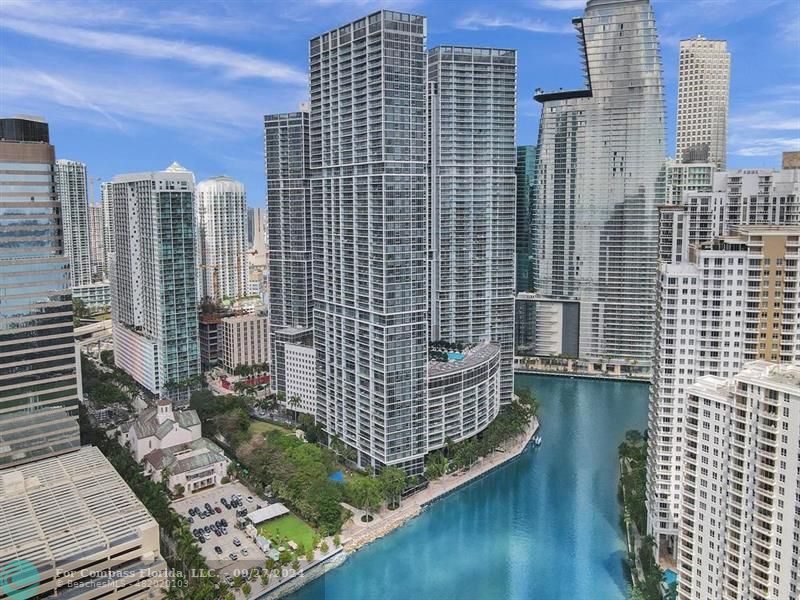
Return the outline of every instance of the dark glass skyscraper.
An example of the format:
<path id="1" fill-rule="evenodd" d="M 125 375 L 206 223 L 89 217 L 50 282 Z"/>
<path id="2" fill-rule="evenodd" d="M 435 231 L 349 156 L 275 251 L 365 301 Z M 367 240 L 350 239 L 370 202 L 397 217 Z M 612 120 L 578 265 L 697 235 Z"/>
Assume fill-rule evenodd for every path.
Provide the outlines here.
<path id="1" fill-rule="evenodd" d="M 534 240 L 539 231 L 533 231 L 532 224 L 533 196 L 535 191 L 537 156 L 537 146 L 517 146 L 516 161 L 516 291 L 525 293 L 531 289 L 532 275 L 532 262 L 534 258 L 532 250 L 535 246 Z"/>
<path id="2" fill-rule="evenodd" d="M 56 193 L 54 148 L 49 142 L 48 123 L 32 117 L 0 119 L 0 468 L 77 448 L 80 444 L 77 416 L 80 387 L 78 379 L 73 329 L 69 257 L 64 254 L 61 208 Z"/>

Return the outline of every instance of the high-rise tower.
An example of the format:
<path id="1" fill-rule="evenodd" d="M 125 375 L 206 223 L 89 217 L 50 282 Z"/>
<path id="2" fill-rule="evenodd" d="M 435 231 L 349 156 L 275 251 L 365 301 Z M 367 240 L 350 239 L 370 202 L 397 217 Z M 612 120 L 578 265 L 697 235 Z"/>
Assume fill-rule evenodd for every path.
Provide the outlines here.
<path id="1" fill-rule="evenodd" d="M 536 239 L 538 232 L 532 228 L 533 211 L 533 194 L 535 193 L 537 160 L 538 150 L 536 146 L 517 146 L 516 186 L 516 292 L 528 292 L 531 288 L 533 263 L 536 258 L 532 251 L 536 246 Z"/>
<path id="2" fill-rule="evenodd" d="M 383 10 L 323 34 L 310 40 L 310 135 L 313 215 L 314 337 L 317 355 L 317 419 L 331 436 L 336 436 L 355 452 L 360 465 L 394 465 L 421 472 L 426 451 L 426 411 L 428 347 L 428 162 L 426 138 L 426 21 L 425 17 Z"/>
<path id="3" fill-rule="evenodd" d="M 664 202 L 665 130 L 661 58 L 653 13 L 649 0 L 588 0 L 584 17 L 574 19 L 582 49 L 586 80 L 584 89 L 546 93 L 538 91 L 535 97 L 542 105 L 539 138 L 539 159 L 534 226 L 540 233 L 534 252 L 538 257 L 533 270 L 533 288 L 542 299 L 579 303 L 579 357 L 593 359 L 604 357 L 624 358 L 644 368 L 652 361 L 654 289 L 657 256 L 658 206 Z"/>
<path id="4" fill-rule="evenodd" d="M 215 302 L 226 300 L 234 301 L 247 296 L 248 271 L 246 253 L 246 196 L 243 184 L 227 176 L 217 176 L 198 183 L 195 190 L 196 208 L 198 274 L 198 300 L 208 298 Z"/>
<path id="5" fill-rule="evenodd" d="M 727 50 L 727 42 L 723 40 L 709 40 L 701 36 L 680 42 L 676 148 L 676 159 L 682 163 L 707 162 L 715 164 L 717 168 L 724 169 L 726 161 L 727 123 L 730 80 L 730 54 Z"/>
<path id="6" fill-rule="evenodd" d="M 265 115 L 265 155 L 267 182 L 267 226 L 269 250 L 270 323 L 273 331 L 285 327 L 311 328 L 313 312 L 312 277 L 311 204 L 309 154 L 309 111 Z"/>
<path id="7" fill-rule="evenodd" d="M 114 323 L 114 356 L 116 365 L 129 373 L 142 385 L 155 394 L 165 395 L 180 404 L 188 400 L 187 394 L 179 390 L 182 382 L 199 373 L 199 362 L 194 213 L 194 175 L 175 162 L 164 171 L 116 175 L 110 184 L 114 213 L 115 259 L 112 264 L 112 316 Z"/>
<path id="8" fill-rule="evenodd" d="M 56 191 L 55 151 L 49 140 L 48 123 L 33 117 L 0 119 L 0 228 L 4 241 L 0 248 L 0 400 L 0 468 L 75 449 L 80 446 L 77 417 L 80 388 L 73 331 L 69 268 L 70 262 L 63 245 L 61 207 Z"/>
<path id="9" fill-rule="evenodd" d="M 516 115 L 516 50 L 444 46 L 430 50 L 428 60 L 431 175 L 430 191 L 430 335 L 432 340 L 463 343 L 494 342 L 501 346 L 501 401 L 510 403 L 513 393 L 516 179 L 515 119 Z"/>
<path id="10" fill-rule="evenodd" d="M 647 498 L 649 534 L 653 535 L 659 554 L 674 554 L 676 540 L 680 534 L 681 503 L 680 496 L 686 452 L 686 389 L 699 378 L 708 375 L 726 378 L 734 376 L 746 361 L 763 360 L 778 362 L 796 361 L 799 355 L 795 289 L 800 255 L 800 226 L 749 225 L 736 227 L 731 233 L 691 245 L 682 263 L 660 263 L 658 273 L 655 347 L 652 384 L 650 388 Z"/>
<path id="11" fill-rule="evenodd" d="M 101 183 L 101 199 L 103 222 L 103 242 L 104 260 L 106 268 L 106 277 L 110 276 L 115 249 L 114 238 L 114 222 L 113 199 L 111 193 L 110 181 Z"/>
<path id="12" fill-rule="evenodd" d="M 71 265 L 71 287 L 87 285 L 93 282 L 92 273 L 91 244 L 87 190 L 87 184 L 86 165 L 77 161 L 58 159 L 56 163 L 56 189 L 60 204 L 62 216 L 65 254 L 69 257 Z"/>

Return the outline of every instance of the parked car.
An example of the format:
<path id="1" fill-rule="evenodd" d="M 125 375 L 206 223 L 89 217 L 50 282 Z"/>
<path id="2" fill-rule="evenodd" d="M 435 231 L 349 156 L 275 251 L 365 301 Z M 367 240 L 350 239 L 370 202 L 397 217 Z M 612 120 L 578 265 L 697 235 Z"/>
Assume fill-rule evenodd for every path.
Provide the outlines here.
<path id="1" fill-rule="evenodd" d="M 227 500 L 226 498 L 222 498 L 221 501 L 222 505 L 227 509 L 230 509 L 230 504 Z"/>
<path id="2" fill-rule="evenodd" d="M 195 523 L 194 522 L 194 521 L 193 517 L 189 516 L 191 517 L 188 517 L 188 522 L 191 524 Z"/>
<path id="3" fill-rule="evenodd" d="M 247 500 L 248 503 L 252 503 L 254 499 L 253 498 L 252 496 L 247 496 L 246 500 Z"/>
<path id="4" fill-rule="evenodd" d="M 230 553 L 229 556 L 230 559 L 234 561 L 238 560 L 238 557 L 236 553 Z"/>
<path id="5" fill-rule="evenodd" d="M 245 548 L 243 548 L 241 549 L 241 553 L 243 556 L 247 556 L 248 552 L 249 551 Z"/>
<path id="6" fill-rule="evenodd" d="M 201 544 L 205 543 L 206 539 L 203 535 L 199 535 L 197 539 Z"/>
<path id="7" fill-rule="evenodd" d="M 220 546 L 216 546 L 215 545 L 214 550 L 217 554 L 222 554 L 223 551 L 222 550 Z"/>
<path id="8" fill-rule="evenodd" d="M 218 514 L 222 512 L 219 506 L 215 506 L 217 507 L 214 507 L 215 512 Z"/>
<path id="9" fill-rule="evenodd" d="M 227 519 L 223 518 L 219 520 L 221 521 L 220 522 L 223 527 L 227 527 L 228 525 Z"/>
<path id="10" fill-rule="evenodd" d="M 206 525 L 203 529 L 203 530 L 205 533 L 209 533 L 211 529 L 212 528 L 208 525 Z"/>
<path id="11" fill-rule="evenodd" d="M 238 547 L 241 546 L 241 542 L 238 537 L 235 537 L 233 540 L 233 544 Z"/>

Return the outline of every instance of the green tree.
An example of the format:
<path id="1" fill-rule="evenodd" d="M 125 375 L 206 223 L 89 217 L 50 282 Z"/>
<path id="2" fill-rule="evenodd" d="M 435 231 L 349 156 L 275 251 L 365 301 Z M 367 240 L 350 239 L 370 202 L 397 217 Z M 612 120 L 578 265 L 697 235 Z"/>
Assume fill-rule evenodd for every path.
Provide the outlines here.
<path id="1" fill-rule="evenodd" d="M 406 480 L 405 472 L 397 467 L 391 466 L 383 469 L 379 475 L 379 481 L 381 485 L 383 494 L 389 508 L 395 508 L 400 505 L 401 495 L 405 488 Z"/>
<path id="2" fill-rule="evenodd" d="M 436 451 L 429 454 L 426 458 L 426 464 L 425 477 L 430 480 L 437 479 L 445 474 L 447 471 L 448 462 L 444 455 L 439 451 Z"/>
<path id="3" fill-rule="evenodd" d="M 293 421 L 297 421 L 298 410 L 297 410 L 301 403 L 301 399 L 298 394 L 294 394 L 289 398 L 288 404 L 292 408 L 293 414 Z"/>
<path id="4" fill-rule="evenodd" d="M 351 482 L 351 493 L 356 506 L 365 512 L 367 517 L 367 521 L 371 520 L 374 513 L 379 509 L 383 499 L 383 495 L 381 485 L 379 481 L 372 477 L 359 477 Z"/>

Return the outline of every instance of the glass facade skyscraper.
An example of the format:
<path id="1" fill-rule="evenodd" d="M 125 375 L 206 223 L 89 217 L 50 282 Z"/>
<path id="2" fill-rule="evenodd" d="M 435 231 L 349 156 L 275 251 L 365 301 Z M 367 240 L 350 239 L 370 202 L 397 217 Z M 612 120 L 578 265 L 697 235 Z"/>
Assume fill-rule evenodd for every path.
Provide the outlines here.
<path id="1" fill-rule="evenodd" d="M 535 246 L 534 291 L 546 299 L 580 302 L 579 356 L 584 359 L 619 358 L 647 367 L 652 360 L 655 275 L 657 256 L 658 206 L 664 202 L 665 130 L 661 56 L 652 8 L 648 0 L 588 0 L 584 17 L 574 19 L 584 59 L 586 85 L 583 89 L 550 93 L 537 92 L 535 97 L 542 105 L 539 138 L 539 162 L 533 226 L 542 234 Z"/>
<path id="2" fill-rule="evenodd" d="M 426 423 L 428 320 L 428 179 L 426 87 L 425 17 L 383 10 L 313 38 L 310 43 L 310 139 L 312 180 L 314 309 L 315 342 L 317 362 L 317 419 L 331 436 L 336 436 L 355 452 L 360 465 L 396 465 L 419 473 L 427 450 Z"/>
<path id="3" fill-rule="evenodd" d="M 198 183 L 195 191 L 198 267 L 198 300 L 208 298 L 215 302 L 224 300 L 235 301 L 248 295 L 248 275 L 246 235 L 246 196 L 243 184 L 227 176 L 216 176 Z"/>
<path id="4" fill-rule="evenodd" d="M 501 402 L 511 402 L 513 392 L 516 178 L 516 50 L 443 46 L 430 50 L 428 61 L 431 175 L 430 182 L 430 257 L 431 340 L 461 343 L 494 342 L 501 346 Z"/>
<path id="5" fill-rule="evenodd" d="M 89 285 L 93 280 L 93 270 L 91 252 L 92 247 L 90 231 L 86 165 L 77 161 L 58 159 L 56 163 L 56 189 L 61 208 L 64 237 L 64 250 L 70 261 L 71 287 Z"/>
<path id="6" fill-rule="evenodd" d="M 533 197 L 536 188 L 537 146 L 517 146 L 516 183 L 517 202 L 516 208 L 516 292 L 530 292 L 532 281 L 532 262 L 536 259 L 533 250 L 539 232 L 532 228 L 534 202 Z"/>
<path id="7" fill-rule="evenodd" d="M 313 313 L 312 278 L 311 204 L 309 154 L 309 111 L 265 115 L 265 154 L 267 185 L 267 231 L 269 250 L 269 293 L 270 322 L 273 331 L 283 327 L 311 327 Z"/>
<path id="8" fill-rule="evenodd" d="M 179 405 L 188 401 L 188 394 L 175 386 L 200 372 L 199 358 L 194 215 L 194 175 L 175 163 L 164 171 L 128 174 L 115 176 L 110 186 L 114 216 L 115 259 L 112 265 L 112 316 L 114 323 L 114 356 L 116 364 L 154 394 L 170 398 Z"/>
<path id="9" fill-rule="evenodd" d="M 0 120 L 0 468 L 75 449 L 80 445 L 77 417 L 80 386 L 76 363 L 70 290 L 69 257 L 64 253 L 61 208 L 56 192 L 54 147 L 49 143 L 49 130 L 46 122 L 30 117 Z"/>

